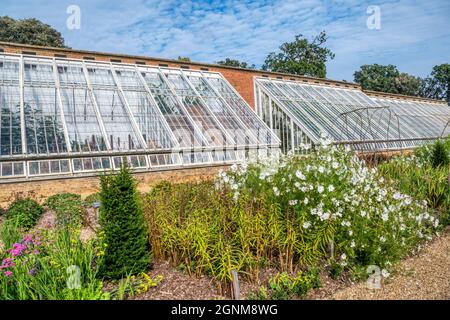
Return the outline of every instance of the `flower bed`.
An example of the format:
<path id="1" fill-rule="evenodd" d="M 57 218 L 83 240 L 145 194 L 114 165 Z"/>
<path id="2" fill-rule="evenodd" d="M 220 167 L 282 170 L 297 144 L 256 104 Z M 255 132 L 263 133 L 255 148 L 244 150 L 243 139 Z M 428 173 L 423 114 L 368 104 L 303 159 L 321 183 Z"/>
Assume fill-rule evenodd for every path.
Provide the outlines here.
<path id="1" fill-rule="evenodd" d="M 382 268 L 387 268 L 406 254 L 420 241 L 430 238 L 439 222 L 425 204 L 399 192 L 373 168 L 369 168 L 352 153 L 332 146 L 324 140 L 322 146 L 315 152 L 307 156 L 291 155 L 256 160 L 233 167 L 227 172 L 222 172 L 214 183 L 172 185 L 167 183 L 161 184 L 148 195 L 146 203 L 146 213 L 149 224 L 152 248 L 157 257 L 168 259 L 174 264 L 195 273 L 207 273 L 223 283 L 231 280 L 230 270 L 235 269 L 257 281 L 260 268 L 273 265 L 279 270 L 294 274 L 301 270 L 318 266 L 331 265 L 334 271 L 348 269 L 356 275 L 364 273 L 368 265 L 376 265 Z"/>

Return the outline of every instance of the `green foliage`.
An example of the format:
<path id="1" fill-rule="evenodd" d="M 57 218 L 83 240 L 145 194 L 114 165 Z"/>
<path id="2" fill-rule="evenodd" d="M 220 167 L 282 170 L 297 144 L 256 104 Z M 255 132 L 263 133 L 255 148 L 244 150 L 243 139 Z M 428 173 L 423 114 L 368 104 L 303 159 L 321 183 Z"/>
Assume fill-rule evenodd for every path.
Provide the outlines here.
<path id="1" fill-rule="evenodd" d="M 430 76 L 425 79 L 423 87 L 422 96 L 430 98 L 439 99 L 445 99 L 450 105 L 450 63 L 443 64 L 434 66 Z"/>
<path id="2" fill-rule="evenodd" d="M 288 300 L 294 297 L 304 297 L 309 290 L 311 289 L 320 287 L 320 282 L 319 273 L 317 269 L 313 269 L 307 273 L 299 272 L 294 278 L 285 272 L 281 273 L 269 280 L 270 297 L 274 300 Z"/>
<path id="3" fill-rule="evenodd" d="M 227 58 L 224 60 L 217 61 L 217 64 L 234 67 L 248 69 L 254 69 L 257 67 L 253 64 L 251 65 L 246 62 L 244 62 L 234 59 Z"/>
<path id="4" fill-rule="evenodd" d="M 440 149 L 439 153 L 443 152 L 442 149 L 446 149 L 447 155 L 450 149 L 450 139 L 443 141 L 439 141 L 432 145 L 426 145 L 417 149 L 413 156 L 395 158 L 388 162 L 379 165 L 379 171 L 402 192 L 426 203 L 430 208 L 436 212 L 437 216 L 443 225 L 450 224 L 450 185 L 449 183 L 450 167 L 449 163 L 438 166 L 432 165 L 437 162 L 434 155 L 436 149 Z"/>
<path id="5" fill-rule="evenodd" d="M 63 38 L 60 32 L 36 19 L 30 19 L 16 20 L 6 16 L 0 18 L 0 41 L 10 42 L 33 45 L 56 47 L 65 47 Z"/>
<path id="6" fill-rule="evenodd" d="M 261 159 L 233 167 L 227 172 L 222 172 L 215 182 L 172 184 L 166 182 L 158 185 L 147 195 L 145 209 L 153 252 L 156 257 L 169 260 L 175 266 L 181 266 L 189 273 L 210 275 L 221 283 L 230 283 L 233 268 L 256 282 L 262 268 L 269 266 L 290 274 L 319 265 L 327 257 L 329 244 L 334 243 L 337 263 L 344 269 L 359 265 L 375 264 L 384 267 L 400 259 L 425 237 L 429 238 L 437 222 L 424 205 L 394 189 L 392 183 L 383 180 L 375 169 L 369 169 L 356 156 L 335 147 L 324 145 L 308 156 L 291 155 Z"/>
<path id="7" fill-rule="evenodd" d="M 434 168 L 443 167 L 448 167 L 450 163 L 450 148 L 446 147 L 446 145 L 441 140 L 437 140 L 434 144 L 432 151 L 431 159 L 431 163 Z"/>
<path id="8" fill-rule="evenodd" d="M 360 84 L 364 90 L 369 90 L 416 96 L 420 95 L 420 91 L 422 86 L 422 80 L 406 73 L 400 73 L 395 65 L 384 65 L 374 64 L 372 65 L 364 65 L 360 67 L 360 70 L 354 73 L 354 81 Z"/>
<path id="9" fill-rule="evenodd" d="M 331 278 L 336 280 L 336 278 L 337 280 L 342 273 L 343 273 L 344 269 L 345 269 L 343 265 L 333 260 L 330 264 L 329 267 L 329 273 Z"/>
<path id="10" fill-rule="evenodd" d="M 163 280 L 163 276 L 159 275 L 152 279 L 147 273 L 141 273 L 137 278 L 136 276 L 129 274 L 125 277 L 119 280 L 116 288 L 111 291 L 110 290 L 111 298 L 115 300 L 125 300 L 129 298 L 133 298 L 137 295 L 147 292 L 151 288 L 156 287 Z"/>
<path id="11" fill-rule="evenodd" d="M 17 219 L 16 221 L 19 226 L 27 229 L 31 228 L 36 225 L 37 222 L 43 212 L 43 207 L 38 204 L 35 200 L 28 198 L 23 199 L 18 199 L 13 202 L 10 206 L 6 215 L 7 220 L 13 219 Z"/>
<path id="12" fill-rule="evenodd" d="M 95 193 L 88 196 L 84 199 L 84 205 L 90 207 L 91 205 L 92 207 L 95 202 L 100 202 L 100 193 Z"/>
<path id="13" fill-rule="evenodd" d="M 66 193 L 51 196 L 44 201 L 44 205 L 55 212 L 56 216 L 57 223 L 62 226 L 79 226 L 82 224 L 85 212 L 82 203 L 80 195 Z"/>
<path id="14" fill-rule="evenodd" d="M 177 60 L 179 61 L 186 62 L 191 62 L 191 59 L 188 57 L 184 57 L 178 56 Z"/>
<path id="15" fill-rule="evenodd" d="M 100 249 L 96 240 L 83 243 L 79 240 L 79 232 L 65 228 L 25 236 L 14 245 L 13 249 L 4 257 L 0 274 L 0 299 L 5 300 L 88 300 L 109 299 L 109 294 L 103 291 L 103 282 L 97 279 L 97 269 L 96 258 Z"/>
<path id="16" fill-rule="evenodd" d="M 147 230 L 143 218 L 141 206 L 138 199 L 135 182 L 128 167 L 123 166 L 117 175 L 105 176 L 101 176 L 101 186 L 100 197 L 101 201 L 100 214 L 100 222 L 103 234 L 103 240 L 106 246 L 105 253 L 101 265 L 100 271 L 103 276 L 110 278 L 119 278 L 128 274 L 134 274 L 147 270 L 150 264 L 150 256 Z"/>
<path id="17" fill-rule="evenodd" d="M 319 272 L 318 269 L 314 268 L 306 272 L 299 271 L 294 277 L 285 272 L 280 273 L 270 279 L 269 280 L 268 287 L 260 287 L 256 293 L 250 294 L 248 298 L 251 300 L 289 300 L 295 298 L 303 298 L 309 290 L 321 287 Z"/>
<path id="18" fill-rule="evenodd" d="M 24 231 L 20 224 L 20 217 L 15 217 L 5 220 L 0 226 L 0 258 L 3 250 L 12 246 L 15 242 L 19 241 Z"/>
<path id="19" fill-rule="evenodd" d="M 273 52 L 268 55 L 262 68 L 264 70 L 302 75 L 322 78 L 326 78 L 326 62 L 330 59 L 334 59 L 335 55 L 327 48 L 323 47 L 323 46 L 327 39 L 326 33 L 323 31 L 311 41 L 303 37 L 301 34 L 296 36 L 294 42 L 286 42 L 280 46 L 280 52 L 278 53 Z"/>

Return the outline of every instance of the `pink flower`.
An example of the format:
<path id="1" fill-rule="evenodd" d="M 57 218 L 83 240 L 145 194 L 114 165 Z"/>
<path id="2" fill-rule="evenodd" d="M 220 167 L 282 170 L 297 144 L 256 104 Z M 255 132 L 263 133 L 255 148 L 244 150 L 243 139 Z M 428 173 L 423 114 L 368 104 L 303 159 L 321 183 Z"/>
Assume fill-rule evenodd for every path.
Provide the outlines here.
<path id="1" fill-rule="evenodd" d="M 10 277 L 12 274 L 12 272 L 10 271 L 5 271 L 4 273 L 6 277 Z"/>

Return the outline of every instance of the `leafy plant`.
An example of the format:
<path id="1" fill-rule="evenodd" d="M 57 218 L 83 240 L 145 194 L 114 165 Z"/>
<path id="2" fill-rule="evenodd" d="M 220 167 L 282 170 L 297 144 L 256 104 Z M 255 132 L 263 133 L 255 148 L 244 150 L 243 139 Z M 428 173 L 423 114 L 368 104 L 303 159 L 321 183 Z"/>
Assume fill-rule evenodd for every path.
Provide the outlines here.
<path id="1" fill-rule="evenodd" d="M 43 207 L 38 204 L 35 200 L 28 198 L 23 199 L 18 199 L 13 202 L 10 206 L 6 215 L 7 220 L 14 219 L 19 226 L 27 229 L 31 228 L 36 225 L 37 222 L 43 212 Z"/>
<path id="2" fill-rule="evenodd" d="M 136 184 L 132 177 L 128 167 L 124 165 L 117 175 L 101 176 L 101 187 L 100 196 L 101 200 L 100 215 L 100 222 L 103 234 L 103 240 L 106 246 L 105 251 L 100 268 L 100 273 L 104 276 L 110 278 L 120 278 L 129 274 L 135 274 L 146 270 L 150 265 L 150 257 L 148 236 L 136 190 Z"/>
<path id="3" fill-rule="evenodd" d="M 95 194 L 91 194 L 84 199 L 84 205 L 87 206 L 94 206 L 92 205 L 96 202 L 100 202 L 100 193 L 93 193 Z"/>
<path id="4" fill-rule="evenodd" d="M 55 212 L 56 216 L 57 223 L 62 226 L 78 226 L 82 224 L 84 216 L 84 210 L 81 199 L 81 196 L 79 195 L 68 193 L 64 193 L 51 196 L 43 204 Z"/>
<path id="5" fill-rule="evenodd" d="M 12 244 L 20 240 L 24 231 L 21 227 L 19 217 L 14 217 L 3 222 L 0 226 L 0 239 L 1 245 L 4 249 L 0 249 L 0 257 L 3 250 L 5 250 L 13 245 Z"/>
<path id="6" fill-rule="evenodd" d="M 64 228 L 62 229 L 50 230 L 25 235 L 22 239 L 11 246 L 0 267 L 0 299 L 13 300 L 68 300 L 109 299 L 109 294 L 103 291 L 103 282 L 97 279 L 97 266 L 96 262 L 99 252 L 98 242 L 94 241 L 83 243 L 79 240 L 79 232 L 72 229 Z"/>
<path id="7" fill-rule="evenodd" d="M 269 279 L 268 287 L 261 286 L 256 293 L 250 294 L 248 298 L 251 300 L 289 300 L 295 298 L 303 298 L 309 290 L 320 287 L 320 279 L 318 269 L 314 268 L 307 272 L 300 271 L 294 277 L 285 272 L 280 273 Z"/>

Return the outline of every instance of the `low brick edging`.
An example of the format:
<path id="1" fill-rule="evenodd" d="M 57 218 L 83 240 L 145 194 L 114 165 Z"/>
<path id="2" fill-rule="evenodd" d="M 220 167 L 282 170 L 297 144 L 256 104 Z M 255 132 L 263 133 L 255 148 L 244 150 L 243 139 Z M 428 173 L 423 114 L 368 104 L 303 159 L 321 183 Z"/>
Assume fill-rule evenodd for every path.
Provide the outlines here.
<path id="1" fill-rule="evenodd" d="M 17 198 L 24 197 L 29 197 L 34 199 L 40 203 L 44 202 L 46 198 L 55 194 L 64 193 L 72 193 L 81 195 L 83 198 L 99 191 L 99 176 L 91 176 L 89 177 L 74 177 L 69 179 L 65 178 L 51 180 L 27 181 L 0 185 L 0 207 L 5 208 L 13 201 Z M 138 184 L 138 191 L 145 193 L 149 191 L 153 186 L 162 181 L 169 181 L 174 183 L 191 182 L 198 182 L 212 179 L 218 174 L 219 170 L 224 170 L 230 166 L 224 165 L 220 166 L 213 166 L 197 168 L 176 169 L 172 170 L 132 173 Z"/>

